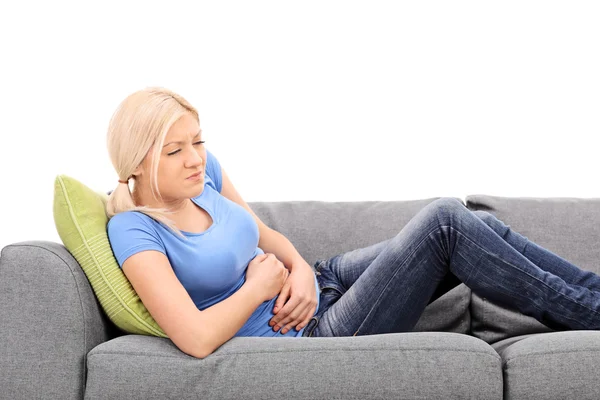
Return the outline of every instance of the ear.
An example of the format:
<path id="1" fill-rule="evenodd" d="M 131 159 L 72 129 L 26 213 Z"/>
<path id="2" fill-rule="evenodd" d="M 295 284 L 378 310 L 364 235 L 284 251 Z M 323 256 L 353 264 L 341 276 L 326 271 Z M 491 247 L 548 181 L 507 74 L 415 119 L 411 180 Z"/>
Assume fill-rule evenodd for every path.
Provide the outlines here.
<path id="1" fill-rule="evenodd" d="M 131 175 L 135 176 L 140 175 L 143 171 L 143 167 L 141 163 L 138 166 Z"/>

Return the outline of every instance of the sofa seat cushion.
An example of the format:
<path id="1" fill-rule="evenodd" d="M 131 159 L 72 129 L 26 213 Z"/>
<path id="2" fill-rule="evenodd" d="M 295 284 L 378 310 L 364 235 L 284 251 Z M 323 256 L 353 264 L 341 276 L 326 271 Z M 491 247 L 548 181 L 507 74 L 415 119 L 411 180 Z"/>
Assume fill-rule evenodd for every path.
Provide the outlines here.
<path id="1" fill-rule="evenodd" d="M 506 393 L 506 399 L 598 399 L 600 391 L 600 379 L 598 378 L 600 369 L 600 331 L 562 331 L 558 332 L 532 334 L 509 338 L 493 344 L 492 346 L 502 358 Z"/>
<path id="2" fill-rule="evenodd" d="M 178 350 L 169 339 L 140 335 L 125 335 L 101 344 L 88 353 L 86 398 L 137 399 L 159 398 L 180 399 L 278 399 L 340 398 L 349 399 L 426 398 L 470 398 L 503 399 L 501 359 L 490 345 L 472 336 L 442 332 L 412 332 L 366 336 L 325 338 L 290 338 L 234 337 L 204 359 L 194 358 Z"/>

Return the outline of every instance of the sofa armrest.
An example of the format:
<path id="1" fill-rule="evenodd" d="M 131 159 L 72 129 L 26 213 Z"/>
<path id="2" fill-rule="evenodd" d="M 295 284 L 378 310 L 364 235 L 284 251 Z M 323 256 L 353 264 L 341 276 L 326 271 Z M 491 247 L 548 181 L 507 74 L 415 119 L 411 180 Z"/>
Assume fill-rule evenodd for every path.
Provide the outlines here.
<path id="1" fill-rule="evenodd" d="M 74 258 L 62 244 L 46 241 L 27 241 L 7 245 L 0 253 L 0 385 L 3 398 L 36 398 L 40 397 L 70 399 L 83 399 L 85 390 L 87 355 L 91 349 L 117 335 L 118 330 L 103 311 L 82 269 Z"/>

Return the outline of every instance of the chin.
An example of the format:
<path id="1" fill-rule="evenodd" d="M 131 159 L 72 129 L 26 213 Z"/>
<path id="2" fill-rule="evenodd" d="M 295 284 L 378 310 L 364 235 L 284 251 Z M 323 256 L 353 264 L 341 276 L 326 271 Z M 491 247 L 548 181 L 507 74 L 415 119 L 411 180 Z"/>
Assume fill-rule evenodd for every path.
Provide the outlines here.
<path id="1" fill-rule="evenodd" d="M 203 193 L 204 189 L 204 185 L 201 186 L 201 187 L 195 190 L 193 190 L 191 197 L 196 197 Z"/>

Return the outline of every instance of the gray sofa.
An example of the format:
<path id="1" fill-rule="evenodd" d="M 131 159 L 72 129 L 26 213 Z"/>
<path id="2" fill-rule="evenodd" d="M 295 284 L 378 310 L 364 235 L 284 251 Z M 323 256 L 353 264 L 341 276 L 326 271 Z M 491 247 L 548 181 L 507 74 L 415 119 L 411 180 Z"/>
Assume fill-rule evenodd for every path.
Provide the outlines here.
<path id="1" fill-rule="evenodd" d="M 169 339 L 123 333 L 105 316 L 80 266 L 62 244 L 45 241 L 26 241 L 3 247 L 0 262 L 0 399 L 200 399 L 390 399 L 600 399 L 600 331 L 554 331 L 532 318 L 490 302 L 462 284 L 428 305 L 413 332 L 338 338 L 233 338 L 203 360 L 182 353 Z M 330 202 L 302 201 L 248 203 L 266 224 L 288 237 L 308 263 L 393 237 L 430 199 L 407 201 Z M 475 195 L 465 198 L 468 209 L 491 212 L 519 232 L 584 269 L 600 273 L 600 199 L 554 198 L 513 198 Z"/>

